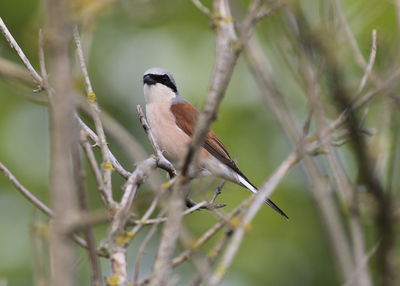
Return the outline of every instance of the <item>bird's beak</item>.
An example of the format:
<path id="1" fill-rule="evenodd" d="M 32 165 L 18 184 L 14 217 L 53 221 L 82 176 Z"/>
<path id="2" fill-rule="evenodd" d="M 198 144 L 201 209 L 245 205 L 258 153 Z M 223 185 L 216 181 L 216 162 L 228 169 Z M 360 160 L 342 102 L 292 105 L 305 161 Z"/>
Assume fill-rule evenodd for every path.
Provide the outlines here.
<path id="1" fill-rule="evenodd" d="M 147 74 L 143 76 L 143 80 L 144 84 L 151 85 L 156 84 L 156 82 L 152 77 L 150 74 Z"/>

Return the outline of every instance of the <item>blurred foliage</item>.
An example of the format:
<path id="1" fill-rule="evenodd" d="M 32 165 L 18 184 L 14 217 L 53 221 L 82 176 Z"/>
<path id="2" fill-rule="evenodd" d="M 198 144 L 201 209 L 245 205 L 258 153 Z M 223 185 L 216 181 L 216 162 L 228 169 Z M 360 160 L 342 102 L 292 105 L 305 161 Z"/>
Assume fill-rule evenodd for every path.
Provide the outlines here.
<path id="1" fill-rule="evenodd" d="M 111 114 L 150 150 L 149 145 L 136 115 L 135 106 L 144 103 L 141 78 L 144 71 L 151 66 L 162 66 L 173 72 L 177 80 L 180 93 L 200 108 L 206 95 L 214 58 L 214 46 L 213 33 L 207 20 L 189 1 L 138 0 L 106 1 L 75 0 L 72 5 L 76 16 L 85 27 L 84 44 L 90 44 L 89 71 L 101 107 Z M 324 231 L 301 172 L 296 166 L 273 195 L 273 199 L 292 219 L 287 223 L 266 207 L 258 215 L 241 248 L 232 270 L 223 285 L 338 285 L 337 275 Z M 291 150 L 282 131 L 265 107 L 259 91 L 243 61 L 239 60 L 217 121 L 213 127 L 226 144 L 233 157 L 238 159 L 240 167 L 256 185 L 260 185 Z M 25 100 L 21 95 L 30 94 L 32 89 L 8 79 L 0 78 L 0 159 L 32 192 L 48 203 L 49 134 L 47 108 Z M 12 285 L 31 285 L 33 280 L 32 233 L 31 228 L 33 207 L 17 193 L 11 184 L 0 174 L 0 278 Z M 369 54 L 372 29 L 377 29 L 379 46 L 376 66 L 380 71 L 392 64 L 398 49 L 395 7 L 391 1 L 371 0 L 345 0 L 343 5 L 351 27 L 365 57 Z M 301 124 L 306 118 L 306 99 L 301 90 L 294 50 L 283 13 L 278 12 L 265 20 L 257 28 L 280 88 Z M 43 27 L 43 3 L 35 0 L 1 0 L 0 15 L 29 58 L 37 66 L 38 30 Z M 332 21 L 332 9 L 327 1 L 306 0 L 301 4 L 305 14 L 315 29 Z M 336 45 L 346 72 L 349 86 L 356 86 L 363 74 L 355 62 L 343 33 L 338 33 L 342 36 L 331 43 Z M 228 204 L 227 209 L 231 209 L 250 194 L 242 188 L 227 184 L 218 200 Z M 202 211 L 185 218 L 193 232 L 199 234 L 210 226 L 214 219 L 209 213 Z M 88 170 L 90 202 L 92 208 L 101 207 L 93 179 Z M 4 39 L 0 36 L 0 56 L 18 62 L 17 58 Z M 82 285 L 88 281 L 86 256 L 83 251 L 76 266 L 81 270 Z M 111 140 L 109 145 L 129 170 L 134 163 L 127 160 L 117 144 Z M 153 241 L 153 247 L 147 254 L 143 275 L 149 272 L 157 241 Z M 148 203 L 148 191 L 145 187 L 140 190 L 138 205 Z M 210 182 L 207 192 L 196 193 L 195 198 L 210 197 L 215 183 Z M 101 239 L 105 232 L 105 226 L 97 228 L 97 238 Z M 179 268 L 185 278 L 191 266 L 186 265 Z M 346 160 L 348 171 L 356 176 L 350 160 Z M 103 275 L 108 274 L 108 264 L 103 262 Z M 138 245 L 132 244 L 131 262 Z M 120 191 L 120 185 L 114 183 L 115 191 Z M 77 80 L 80 71 L 76 68 Z"/>

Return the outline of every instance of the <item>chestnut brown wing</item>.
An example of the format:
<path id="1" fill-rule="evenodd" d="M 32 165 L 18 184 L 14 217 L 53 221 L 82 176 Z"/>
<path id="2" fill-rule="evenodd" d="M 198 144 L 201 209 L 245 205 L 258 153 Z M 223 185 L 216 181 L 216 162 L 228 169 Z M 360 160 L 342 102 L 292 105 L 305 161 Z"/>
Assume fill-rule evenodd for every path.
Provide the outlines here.
<path id="1" fill-rule="evenodd" d="M 183 100 L 178 103 L 172 104 L 170 109 L 175 117 L 176 123 L 186 134 L 192 137 L 197 121 L 199 117 L 199 113 L 190 103 Z M 229 167 L 237 173 L 256 189 L 257 189 L 238 168 L 235 162 L 234 162 L 223 144 L 211 129 L 207 134 L 203 146 L 207 151 L 221 162 Z M 289 218 L 277 205 L 267 198 L 265 202 L 266 203 L 281 215 L 287 219 Z"/>
<path id="2" fill-rule="evenodd" d="M 199 113 L 194 106 L 189 103 L 185 101 L 186 102 L 181 102 L 171 105 L 171 112 L 174 114 L 177 125 L 188 135 L 191 137 L 193 134 L 197 121 L 199 117 Z M 243 173 L 239 170 L 235 162 L 234 162 L 223 144 L 211 129 L 207 134 L 203 146 L 207 151 L 221 162 L 229 167 L 245 178 L 247 180 Z"/>

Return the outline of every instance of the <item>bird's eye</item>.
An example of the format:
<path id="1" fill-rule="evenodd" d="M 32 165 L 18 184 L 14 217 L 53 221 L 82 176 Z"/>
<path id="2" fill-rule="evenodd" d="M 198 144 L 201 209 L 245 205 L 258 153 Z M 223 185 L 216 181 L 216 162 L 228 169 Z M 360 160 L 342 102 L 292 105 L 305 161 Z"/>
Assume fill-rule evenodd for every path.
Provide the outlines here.
<path id="1" fill-rule="evenodd" d="M 164 81 L 168 81 L 169 79 L 168 75 L 164 74 L 162 77 L 162 78 Z"/>

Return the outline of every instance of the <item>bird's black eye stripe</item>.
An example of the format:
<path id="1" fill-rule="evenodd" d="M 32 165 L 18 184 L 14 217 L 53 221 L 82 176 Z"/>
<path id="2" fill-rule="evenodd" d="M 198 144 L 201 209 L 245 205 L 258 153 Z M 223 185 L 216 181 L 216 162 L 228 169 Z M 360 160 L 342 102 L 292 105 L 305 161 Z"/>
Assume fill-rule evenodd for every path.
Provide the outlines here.
<path id="1" fill-rule="evenodd" d="M 169 76 L 165 74 L 163 75 L 151 74 L 151 78 L 157 82 L 169 87 L 176 93 L 177 91 L 177 89 L 174 83 L 170 80 Z"/>

